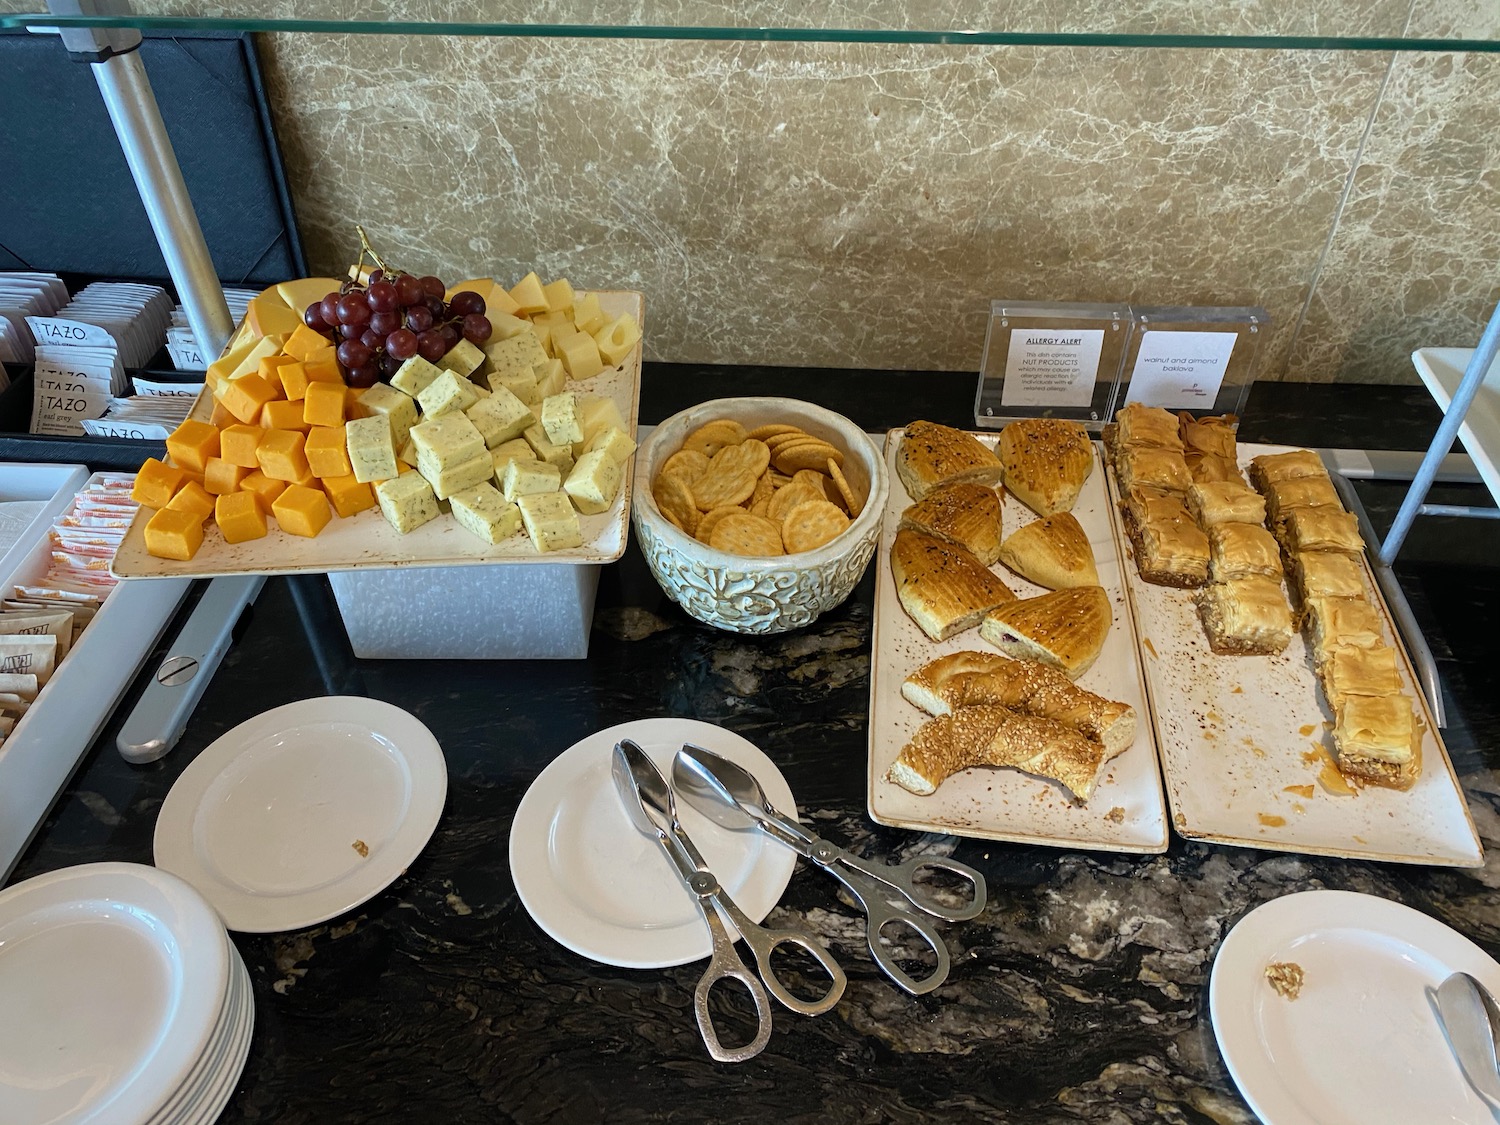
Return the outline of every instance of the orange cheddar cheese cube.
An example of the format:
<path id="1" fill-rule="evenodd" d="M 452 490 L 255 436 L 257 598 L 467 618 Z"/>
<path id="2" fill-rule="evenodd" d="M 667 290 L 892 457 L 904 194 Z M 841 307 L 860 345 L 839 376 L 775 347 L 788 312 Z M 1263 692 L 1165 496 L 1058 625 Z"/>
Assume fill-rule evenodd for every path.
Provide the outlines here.
<path id="1" fill-rule="evenodd" d="M 308 475 L 308 466 L 304 450 L 305 434 L 294 430 L 271 429 L 266 431 L 257 450 L 257 457 L 261 471 L 271 478 L 288 482 L 296 482 Z"/>
<path id="2" fill-rule="evenodd" d="M 332 427 L 319 425 L 312 427 L 305 440 L 304 451 L 312 474 L 319 478 L 337 477 L 352 474 L 352 469 L 347 452 L 344 428 L 340 424 Z"/>
<path id="3" fill-rule="evenodd" d="M 209 457 L 219 455 L 220 438 L 218 429 L 209 423 L 189 419 L 182 422 L 166 439 L 166 448 L 175 465 L 182 469 L 202 472 Z"/>
<path id="4" fill-rule="evenodd" d="M 185 483 L 165 506 L 170 509 L 190 512 L 202 521 L 214 513 L 215 499 L 199 482 L 189 480 Z"/>
<path id="5" fill-rule="evenodd" d="M 282 352 L 296 360 L 304 360 L 308 354 L 330 345 L 328 339 L 316 331 L 302 324 L 293 331 L 282 346 Z"/>
<path id="6" fill-rule="evenodd" d="M 330 345 L 305 357 L 302 362 L 309 383 L 316 382 L 326 382 L 343 384 L 343 377 L 338 365 L 334 348 Z"/>
<path id="7" fill-rule="evenodd" d="M 322 490 L 293 483 L 273 503 L 273 512 L 282 530 L 292 534 L 307 537 L 315 537 L 332 518 L 328 499 Z"/>
<path id="8" fill-rule="evenodd" d="M 267 517 L 254 493 L 242 491 L 217 497 L 214 511 L 215 521 L 227 543 L 234 544 L 264 537 L 267 533 Z"/>
<path id="9" fill-rule="evenodd" d="M 241 491 L 255 495 L 264 512 L 269 513 L 276 498 L 288 487 L 288 483 L 268 477 L 260 470 L 256 469 L 247 474 L 241 482 Z"/>
<path id="10" fill-rule="evenodd" d="M 279 388 L 273 387 L 257 374 L 249 374 L 223 384 L 218 394 L 219 401 L 238 422 L 246 424 L 256 422 L 264 406 L 280 397 Z"/>
<path id="11" fill-rule="evenodd" d="M 343 428 L 347 398 L 347 389 L 342 381 L 331 382 L 313 382 L 308 385 L 303 405 L 303 420 L 311 426 Z"/>
<path id="12" fill-rule="evenodd" d="M 257 425 L 234 424 L 224 427 L 220 433 L 220 457 L 231 464 L 250 469 L 256 469 L 260 466 L 255 454 L 265 432 L 263 428 Z"/>
<path id="13" fill-rule="evenodd" d="M 358 482 L 351 473 L 346 475 L 324 477 L 321 482 L 323 490 L 337 515 L 342 518 L 350 516 L 364 510 L 375 507 L 376 499 L 372 485 L 366 482 Z"/>
<path id="14" fill-rule="evenodd" d="M 185 477 L 183 470 L 166 464 L 155 458 L 147 458 L 136 475 L 131 497 L 137 503 L 154 509 L 164 509 L 175 494 L 184 483 Z"/>
<path id="15" fill-rule="evenodd" d="M 304 365 L 299 361 L 292 361 L 277 368 L 277 374 L 286 399 L 292 401 L 301 401 L 305 394 L 306 388 L 309 382 Z"/>
<path id="16" fill-rule="evenodd" d="M 282 354 L 263 357 L 259 360 L 257 374 L 273 386 L 279 386 L 280 382 L 278 372 L 280 367 L 296 362 L 292 357 Z"/>
<path id="17" fill-rule="evenodd" d="M 268 430 L 274 429 L 295 430 L 305 433 L 311 428 L 303 419 L 303 403 L 298 401 L 280 400 L 265 404 L 262 409 L 259 420 L 261 426 Z"/>
<path id="18" fill-rule="evenodd" d="M 155 513 L 146 524 L 144 534 L 147 551 L 152 556 L 180 561 L 189 561 L 201 546 L 204 536 L 203 521 L 190 512 L 179 509 L 164 508 Z"/>
<path id="19" fill-rule="evenodd" d="M 242 481 L 248 472 L 247 468 L 229 462 L 220 457 L 210 458 L 205 470 L 203 488 L 209 493 L 215 496 L 226 495 L 239 490 Z"/>

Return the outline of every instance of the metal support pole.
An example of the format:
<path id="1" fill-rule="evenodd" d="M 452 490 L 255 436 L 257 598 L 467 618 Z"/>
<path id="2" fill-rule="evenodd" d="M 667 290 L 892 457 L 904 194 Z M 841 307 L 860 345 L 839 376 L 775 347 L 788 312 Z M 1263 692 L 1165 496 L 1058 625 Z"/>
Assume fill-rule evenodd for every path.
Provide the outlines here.
<path id="1" fill-rule="evenodd" d="M 1476 348 L 1442 421 L 1416 474 L 1406 497 L 1380 549 L 1379 558 L 1388 567 L 1393 563 L 1429 491 L 1440 464 L 1450 451 L 1466 415 L 1500 348 L 1500 303 L 1496 308 Z"/>
<path id="2" fill-rule="evenodd" d="M 169 271 L 197 341 L 208 357 L 217 356 L 235 329 L 220 284 L 148 78 L 138 52 L 140 36 L 135 30 L 85 29 L 61 30 L 62 41 L 73 59 L 89 62 Z M 130 15 L 126 0 L 49 0 L 49 11 L 62 15 Z"/>

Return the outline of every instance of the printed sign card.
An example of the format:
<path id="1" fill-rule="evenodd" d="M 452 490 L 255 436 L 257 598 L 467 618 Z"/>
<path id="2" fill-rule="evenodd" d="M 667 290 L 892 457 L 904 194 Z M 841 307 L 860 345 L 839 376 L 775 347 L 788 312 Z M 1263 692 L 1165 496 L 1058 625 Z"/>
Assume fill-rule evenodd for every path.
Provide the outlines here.
<path id="1" fill-rule="evenodd" d="M 995 301 L 992 306 L 975 409 L 977 425 L 983 428 L 1001 428 L 1007 421 L 1025 417 L 1052 416 L 1076 420 L 1098 429 L 1107 419 L 1130 330 L 1129 306 L 1061 303 Z"/>
<path id="2" fill-rule="evenodd" d="M 1125 361 L 1118 404 L 1138 403 L 1201 414 L 1241 413 L 1254 378 L 1259 346 L 1270 321 L 1263 308 L 1146 307 L 1133 309 L 1134 328 Z"/>

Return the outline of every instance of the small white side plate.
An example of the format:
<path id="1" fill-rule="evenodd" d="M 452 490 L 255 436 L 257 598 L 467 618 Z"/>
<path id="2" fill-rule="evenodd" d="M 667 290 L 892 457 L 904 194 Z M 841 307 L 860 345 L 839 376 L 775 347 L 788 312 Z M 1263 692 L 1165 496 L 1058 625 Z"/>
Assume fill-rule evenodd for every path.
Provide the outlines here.
<path id="1" fill-rule="evenodd" d="M 611 755 L 616 742 L 629 737 L 641 746 L 669 779 L 673 756 L 685 742 L 725 755 L 753 773 L 779 811 L 796 818 L 792 794 L 777 767 L 752 743 L 717 726 L 693 720 L 664 718 L 635 721 L 597 732 L 564 751 L 542 771 L 518 805 L 510 837 L 509 860 L 518 895 L 537 924 L 560 944 L 592 960 L 628 968 L 658 968 L 691 962 L 711 955 L 710 934 L 697 905 L 658 842 L 639 833 L 630 822 L 611 778 Z M 721 828 L 679 799 L 678 812 L 681 823 L 726 891 L 752 920 L 760 921 L 780 899 L 795 865 L 796 853 L 757 830 L 734 832 Z"/>
<path id="2" fill-rule="evenodd" d="M 429 729 L 409 713 L 381 701 L 355 697 L 328 697 L 287 704 L 242 723 L 207 747 L 181 775 L 162 806 L 153 842 L 157 866 L 183 877 L 211 902 L 229 929 L 244 932 L 276 932 L 302 928 L 341 914 L 374 896 L 401 874 L 427 843 L 441 814 L 447 787 L 446 762 Z"/>
<path id="3" fill-rule="evenodd" d="M 1210 1016 L 1227 1067 L 1250 1107 L 1269 1125 L 1368 1125 L 1375 1122 L 1464 1122 L 1493 1125 L 1494 1117 L 1464 1079 L 1427 994 L 1454 971 L 1469 971 L 1493 991 L 1500 991 L 1500 966 L 1471 941 L 1425 914 L 1389 900 L 1345 891 L 1308 891 L 1273 900 L 1243 917 L 1226 938 L 1215 960 L 1210 981 Z M 1297 1000 L 1288 1000 L 1275 992 L 1265 978 L 1266 967 L 1279 961 L 1300 964 L 1305 979 Z"/>
<path id="4" fill-rule="evenodd" d="M 217 918 L 198 894 L 179 879 L 141 864 L 101 863 L 62 869 L 22 882 L 0 894 L 0 1058 L 0 1120 L 10 1125 L 63 1121 L 78 1124 L 146 1120 L 192 1074 L 218 1028 L 230 981 L 229 946 Z"/>

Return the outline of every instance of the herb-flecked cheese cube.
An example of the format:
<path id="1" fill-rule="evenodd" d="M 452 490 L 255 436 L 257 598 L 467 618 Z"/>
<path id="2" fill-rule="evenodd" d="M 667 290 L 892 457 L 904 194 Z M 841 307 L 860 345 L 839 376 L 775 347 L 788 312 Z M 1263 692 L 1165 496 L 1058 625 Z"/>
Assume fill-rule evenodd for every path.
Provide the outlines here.
<path id="1" fill-rule="evenodd" d="M 534 366 L 538 386 L 537 393 L 539 402 L 549 396 L 562 392 L 566 386 L 567 377 L 562 361 L 557 359 L 548 359 Z"/>
<path id="2" fill-rule="evenodd" d="M 547 359 L 546 353 L 533 331 L 529 322 L 525 322 L 525 331 L 502 339 L 493 339 L 484 346 L 484 352 L 493 372 L 500 373 L 518 370 L 528 370 Z"/>
<path id="3" fill-rule="evenodd" d="M 354 478 L 362 483 L 393 478 L 399 473 L 389 419 L 386 415 L 375 415 L 370 417 L 350 420 L 344 424 L 348 457 Z"/>
<path id="4" fill-rule="evenodd" d="M 458 491 L 451 495 L 451 511 L 457 522 L 475 535 L 492 544 L 498 543 L 519 532 L 522 522 L 518 506 L 506 500 L 492 484 L 482 483 L 471 488 Z"/>
<path id="5" fill-rule="evenodd" d="M 563 392 L 544 399 L 542 403 L 541 422 L 548 440 L 554 444 L 571 446 L 573 442 L 581 442 L 584 437 L 579 411 L 578 395 L 570 392 Z"/>
<path id="6" fill-rule="evenodd" d="M 419 473 L 410 472 L 381 482 L 375 486 L 376 500 L 383 516 L 399 533 L 406 534 L 440 515 L 437 499 L 429 483 Z"/>
<path id="7" fill-rule="evenodd" d="M 484 437 L 463 412 L 451 412 L 437 417 L 429 417 L 411 428 L 410 436 L 416 451 L 417 468 L 431 469 L 433 475 L 449 465 L 469 460 L 486 451 Z"/>
<path id="8" fill-rule="evenodd" d="M 637 443 L 621 430 L 612 427 L 597 432 L 584 443 L 584 453 L 602 450 L 613 460 L 622 465 L 636 451 Z"/>
<path id="9" fill-rule="evenodd" d="M 467 340 L 461 339 L 438 361 L 438 366 L 464 377 L 468 376 L 478 370 L 486 360 L 486 355 L 479 347 Z"/>
<path id="10" fill-rule="evenodd" d="M 514 460 L 507 465 L 501 483 L 505 499 L 513 501 L 524 495 L 557 491 L 561 484 L 562 476 L 556 467 L 545 462 Z"/>
<path id="11" fill-rule="evenodd" d="M 433 418 L 451 411 L 462 411 L 473 405 L 479 397 L 468 379 L 452 371 L 446 371 L 426 387 L 417 397 L 423 416 Z"/>
<path id="12" fill-rule="evenodd" d="M 474 404 L 464 412 L 483 436 L 487 447 L 492 448 L 507 441 L 518 438 L 532 422 L 532 414 L 528 406 L 502 386 L 489 397 Z"/>
<path id="13" fill-rule="evenodd" d="M 537 457 L 543 461 L 556 466 L 562 474 L 566 475 L 572 469 L 574 461 L 570 446 L 558 445 L 549 441 L 541 424 L 537 422 L 523 431 L 524 438 L 531 446 Z"/>
<path id="14" fill-rule="evenodd" d="M 491 480 L 493 476 L 493 465 L 488 451 L 482 449 L 479 454 L 470 459 L 446 466 L 435 474 L 422 467 L 418 470 L 430 483 L 438 499 L 447 499 L 457 492 Z"/>
<path id="15" fill-rule="evenodd" d="M 581 529 L 575 509 L 561 491 L 524 495 L 517 501 L 527 533 L 539 551 L 545 552 L 580 546 L 583 542 Z"/>
<path id="16" fill-rule="evenodd" d="M 420 356 L 414 356 L 402 364 L 390 380 L 390 386 L 414 399 L 433 381 L 441 375 L 443 369 L 436 366 Z"/>
<path id="17" fill-rule="evenodd" d="M 492 373 L 488 376 L 488 384 L 492 392 L 503 387 L 525 404 L 532 405 L 539 401 L 537 394 L 537 381 L 534 369 L 524 368 Z"/>
<path id="18" fill-rule="evenodd" d="M 416 402 L 410 396 L 386 384 L 377 383 L 355 394 L 355 413 L 360 416 L 384 415 L 389 419 L 393 444 L 399 449 L 405 445 L 411 428 L 419 419 Z"/>
<path id="19" fill-rule="evenodd" d="M 598 514 L 606 511 L 611 507 L 618 492 L 622 478 L 622 468 L 601 449 L 582 456 L 563 484 L 563 488 L 580 512 L 587 514 Z"/>
<path id="20" fill-rule="evenodd" d="M 497 482 L 503 482 L 503 476 L 507 466 L 512 460 L 533 461 L 539 460 L 529 444 L 522 437 L 497 445 L 491 452 L 491 457 Z"/>

